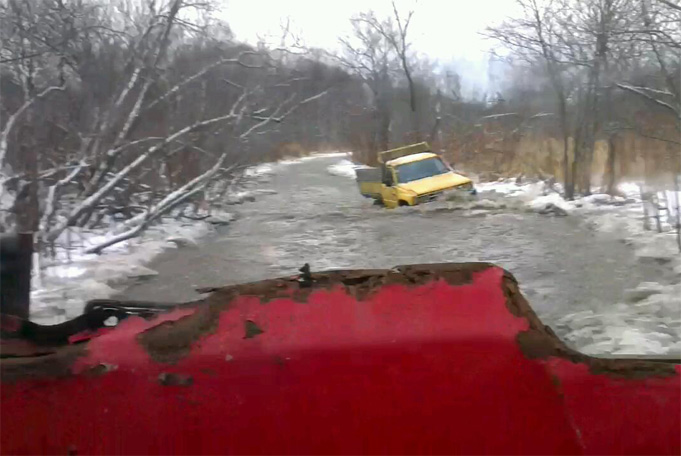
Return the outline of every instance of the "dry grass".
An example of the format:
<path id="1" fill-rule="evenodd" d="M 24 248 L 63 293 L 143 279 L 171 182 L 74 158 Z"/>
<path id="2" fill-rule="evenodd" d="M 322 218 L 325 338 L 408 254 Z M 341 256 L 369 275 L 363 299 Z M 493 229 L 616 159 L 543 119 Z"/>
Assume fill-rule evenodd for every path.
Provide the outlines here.
<path id="1" fill-rule="evenodd" d="M 448 150 L 448 158 L 456 165 L 486 177 L 513 177 L 521 175 L 531 177 L 553 177 L 559 181 L 563 181 L 563 140 L 545 134 L 535 133 L 524 135 L 514 141 L 507 141 L 475 145 L 472 153 L 462 154 L 460 150 L 452 149 Z M 681 173 L 681 151 L 673 144 L 637 136 L 632 133 L 626 132 L 618 135 L 615 141 L 616 153 L 615 171 L 617 180 L 639 180 L 649 182 L 670 182 L 674 172 Z M 596 145 L 592 167 L 593 184 L 598 185 L 605 179 L 609 145 L 607 140 L 599 140 Z M 570 141 L 569 161 L 572 162 L 572 141 Z"/>

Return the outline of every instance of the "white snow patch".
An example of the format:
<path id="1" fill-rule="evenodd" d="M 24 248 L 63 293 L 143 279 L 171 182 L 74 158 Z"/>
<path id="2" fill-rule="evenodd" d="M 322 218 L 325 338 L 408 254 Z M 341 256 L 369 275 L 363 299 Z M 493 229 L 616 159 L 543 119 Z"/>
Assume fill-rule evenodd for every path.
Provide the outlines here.
<path id="1" fill-rule="evenodd" d="M 283 159 L 277 162 L 276 161 L 276 166 L 286 166 L 299 163 L 305 161 L 306 158 L 309 158 L 307 157 L 304 157 L 300 158 L 295 158 Z"/>
<path id="2" fill-rule="evenodd" d="M 499 179 L 498 181 L 490 182 L 480 182 L 475 185 L 479 192 L 492 192 L 505 195 L 518 197 L 525 201 L 529 201 L 540 196 L 543 196 L 553 192 L 561 190 L 561 186 L 555 183 L 552 189 L 543 181 L 534 182 L 526 181 L 520 184 L 516 183 L 516 179 Z"/>
<path id="3" fill-rule="evenodd" d="M 358 165 L 349 160 L 342 160 L 339 162 L 331 165 L 327 167 L 327 171 L 332 175 L 354 179 L 356 176 L 355 169 L 363 167 L 362 165 Z"/>
<path id="4" fill-rule="evenodd" d="M 313 153 L 306 156 L 295 158 L 286 158 L 276 162 L 272 162 L 264 163 L 248 167 L 244 172 L 244 177 L 254 177 L 269 176 L 275 173 L 278 168 L 311 160 L 322 158 L 346 157 L 351 156 L 351 152 L 327 152 L 323 153 Z"/>
<path id="5" fill-rule="evenodd" d="M 639 192 L 639 184 L 634 182 L 624 182 L 619 184 L 618 183 L 617 189 L 621 192 L 625 194 L 638 194 Z"/>
<path id="6" fill-rule="evenodd" d="M 66 279 L 79 277 L 83 275 L 87 272 L 85 268 L 71 265 L 64 265 L 60 267 L 48 268 L 52 273 L 55 278 L 62 278 Z"/>
<path id="7" fill-rule="evenodd" d="M 528 202 L 528 206 L 535 212 L 543 213 L 557 209 L 567 214 L 571 213 L 575 206 L 564 200 L 558 193 L 552 193 L 550 194 L 536 197 Z"/>
<path id="8" fill-rule="evenodd" d="M 179 237 L 170 237 L 165 241 L 172 243 L 177 247 L 179 248 L 186 247 L 198 247 L 198 243 L 195 240 L 187 238 Z"/>
<path id="9" fill-rule="evenodd" d="M 246 190 L 247 191 L 238 191 L 234 192 L 227 197 L 226 204 L 231 205 L 235 205 L 242 204 L 246 202 L 252 202 L 256 199 L 254 191 L 250 191 Z"/>
<path id="10" fill-rule="evenodd" d="M 61 245 L 55 258 L 42 262 L 46 266 L 42 271 L 41 287 L 33 289 L 31 293 L 31 320 L 43 324 L 55 324 L 81 314 L 87 300 L 108 298 L 117 293 L 116 286 L 124 284 L 131 279 L 143 280 L 154 276 L 158 273 L 145 265 L 163 251 L 178 246 L 182 243 L 195 244 L 198 239 L 213 231 L 211 225 L 202 221 L 180 221 L 166 216 L 161 224 L 151 227 L 140 236 L 113 246 L 99 255 L 81 253 L 88 247 L 108 239 L 109 233 L 94 232 L 72 228 L 60 238 L 57 245 Z M 70 249 L 63 248 L 69 244 Z M 65 244 L 65 239 L 71 243 Z"/>
<path id="11" fill-rule="evenodd" d="M 274 163 L 264 163 L 250 167 L 248 167 L 243 173 L 245 177 L 256 177 L 269 175 L 273 174 L 274 170 Z"/>
<path id="12" fill-rule="evenodd" d="M 518 196 L 530 193 L 530 189 L 533 185 L 520 185 L 516 184 L 514 179 L 508 179 L 504 180 L 500 180 L 495 182 L 481 182 L 475 185 L 479 192 L 493 192 L 505 195 Z"/>

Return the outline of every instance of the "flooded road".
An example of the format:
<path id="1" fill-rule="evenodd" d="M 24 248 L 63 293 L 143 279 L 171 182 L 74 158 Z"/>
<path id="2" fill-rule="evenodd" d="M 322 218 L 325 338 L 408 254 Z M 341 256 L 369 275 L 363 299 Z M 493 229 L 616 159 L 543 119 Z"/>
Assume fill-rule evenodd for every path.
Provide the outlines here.
<path id="1" fill-rule="evenodd" d="M 561 315 L 582 309 L 613 305 L 620 300 L 623 290 L 659 275 L 658 266 L 639 264 L 631 249 L 622 243 L 585 228 L 578 217 L 554 217 L 507 209 L 489 210 L 453 210 L 444 206 L 427 205 L 390 211 L 374 205 L 358 193 L 354 180 L 328 174 L 325 168 L 341 159 L 337 158 L 318 158 L 280 167 L 268 183 L 254 184 L 254 188 L 268 188 L 278 193 L 260 196 L 258 200 L 234 207 L 238 220 L 203 242 L 199 247 L 185 247 L 165 253 L 149 266 L 160 273 L 148 281 L 132 285 L 119 296 L 126 298 L 174 302 L 194 299 L 198 296 L 194 291 L 195 287 L 224 285 L 294 274 L 305 263 L 309 263 L 314 271 L 343 268 L 389 268 L 400 264 L 419 263 L 481 261 L 492 262 L 512 272 L 520 282 L 521 288 L 534 307 L 547 323 Z"/>

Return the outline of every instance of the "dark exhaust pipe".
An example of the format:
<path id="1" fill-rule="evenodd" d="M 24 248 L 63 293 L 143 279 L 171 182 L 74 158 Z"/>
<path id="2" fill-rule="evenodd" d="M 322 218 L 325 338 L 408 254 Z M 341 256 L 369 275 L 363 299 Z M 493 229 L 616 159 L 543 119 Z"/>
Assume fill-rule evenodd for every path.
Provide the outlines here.
<path id="1" fill-rule="evenodd" d="M 12 233 L 0 235 L 0 313 L 15 316 L 25 320 L 29 319 L 31 280 L 33 245 L 33 233 Z"/>

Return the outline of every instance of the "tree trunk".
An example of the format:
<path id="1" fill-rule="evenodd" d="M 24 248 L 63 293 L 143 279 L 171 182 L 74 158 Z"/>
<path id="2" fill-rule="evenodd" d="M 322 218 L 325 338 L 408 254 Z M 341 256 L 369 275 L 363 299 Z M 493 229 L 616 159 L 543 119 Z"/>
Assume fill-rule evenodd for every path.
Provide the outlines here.
<path id="1" fill-rule="evenodd" d="M 385 109 L 379 112 L 379 127 L 378 142 L 378 146 L 380 150 L 388 150 L 390 142 L 390 125 L 391 121 L 390 114 L 389 110 Z"/>
<path id="2" fill-rule="evenodd" d="M 375 99 L 377 114 L 377 132 L 375 146 L 380 150 L 388 150 L 390 143 L 390 124 L 392 119 L 390 102 L 391 98 L 391 84 L 387 67 L 382 69 L 380 76 L 380 81 L 375 92 Z"/>
<path id="3" fill-rule="evenodd" d="M 674 176 L 674 187 L 676 210 L 676 234 L 678 249 L 681 254 L 681 187 L 679 175 L 678 170 Z"/>
<path id="4" fill-rule="evenodd" d="M 591 188 L 592 166 L 597 133 L 600 129 L 601 123 L 599 108 L 599 92 L 601 85 L 602 73 L 608 74 L 608 64 L 607 60 L 609 31 L 607 29 L 609 19 L 605 18 L 610 15 L 609 4 L 607 12 L 601 12 L 601 17 L 600 30 L 596 39 L 596 51 L 595 60 L 589 78 L 589 90 L 587 96 L 587 133 L 585 136 L 583 188 L 583 193 L 587 195 L 591 194 Z"/>
<path id="5" fill-rule="evenodd" d="M 561 128 L 563 139 L 563 161 L 564 183 L 564 197 L 570 200 L 574 198 L 574 188 L 571 184 L 571 173 L 574 177 L 574 174 L 570 172 L 569 166 L 569 130 L 568 126 L 566 101 L 562 90 L 558 92 L 559 104 L 559 108 Z M 568 193 L 568 189 L 572 189 L 569 195 Z"/>
<path id="6" fill-rule="evenodd" d="M 607 193 L 614 196 L 616 192 L 616 155 L 616 134 L 611 134 L 608 139 L 608 153 L 606 167 L 606 177 Z"/>
<path id="7" fill-rule="evenodd" d="M 566 193 L 566 199 L 573 200 L 575 195 L 578 177 L 580 173 L 579 172 L 581 165 L 581 148 L 582 126 L 583 122 L 579 122 L 576 127 L 573 142 L 573 159 L 571 168 L 570 177 L 565 193 Z"/>
<path id="8" fill-rule="evenodd" d="M 588 112 L 585 116 L 585 126 L 581 143 L 579 144 L 581 164 L 581 176 L 579 190 L 583 195 L 591 195 L 591 181 L 592 167 L 596 137 L 596 101 L 592 98 L 589 104 Z"/>
<path id="9" fill-rule="evenodd" d="M 19 135 L 19 149 L 24 162 L 24 174 L 28 180 L 18 191 L 14 209 L 16 216 L 18 232 L 35 232 L 38 230 L 39 216 L 38 189 L 38 156 L 33 127 L 33 120 L 29 118 L 26 125 L 22 126 Z"/>

